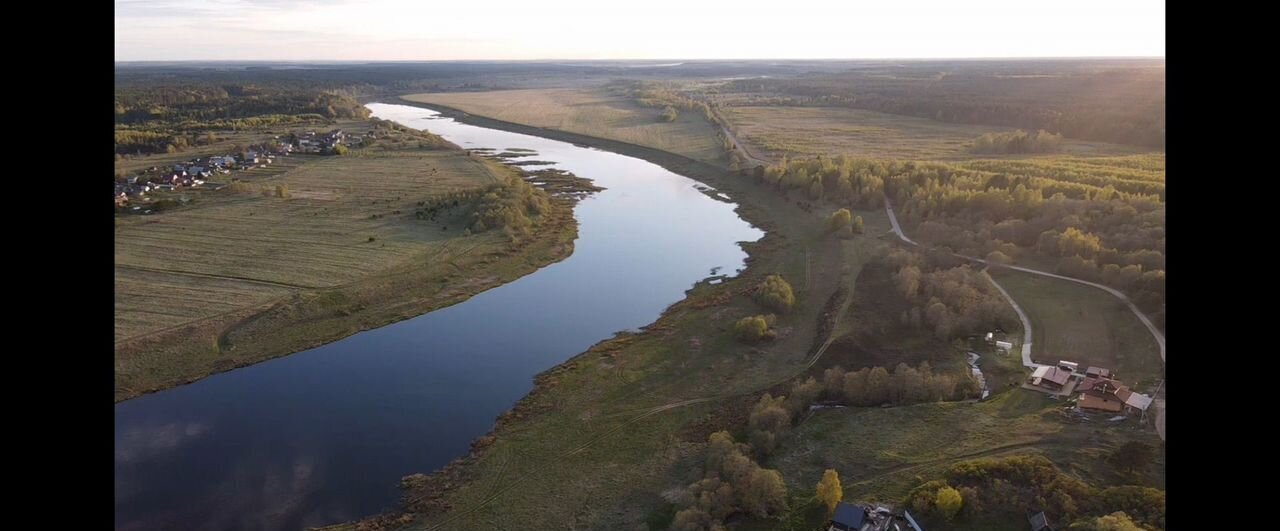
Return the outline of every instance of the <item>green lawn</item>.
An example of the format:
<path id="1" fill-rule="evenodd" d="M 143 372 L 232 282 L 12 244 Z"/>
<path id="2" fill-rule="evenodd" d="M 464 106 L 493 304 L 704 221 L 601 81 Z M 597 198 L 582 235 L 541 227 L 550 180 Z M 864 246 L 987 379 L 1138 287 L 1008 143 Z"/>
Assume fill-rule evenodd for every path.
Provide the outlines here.
<path id="1" fill-rule="evenodd" d="M 1031 320 L 1033 329 L 1032 360 L 1041 363 L 1053 363 L 1061 359 L 1078 362 L 1081 366 L 1096 365 L 1112 369 L 1121 380 L 1131 384 L 1139 383 L 1139 390 L 1154 386 L 1164 372 L 1156 342 L 1147 329 L 1123 302 L 1103 290 L 1073 282 L 999 268 L 991 268 L 989 272 L 1021 306 Z"/>

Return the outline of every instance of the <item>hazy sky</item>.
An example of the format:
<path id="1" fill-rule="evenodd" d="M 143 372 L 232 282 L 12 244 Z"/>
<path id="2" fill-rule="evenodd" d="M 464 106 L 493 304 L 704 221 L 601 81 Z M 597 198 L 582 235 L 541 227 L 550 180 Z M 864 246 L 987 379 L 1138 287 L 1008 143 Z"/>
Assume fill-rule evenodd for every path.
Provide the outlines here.
<path id="1" fill-rule="evenodd" d="M 900 0 L 892 1 L 736 0 L 559 1 L 515 0 L 115 0 L 115 60 L 433 60 L 462 59 L 839 58 L 1050 57 L 1061 56 L 1165 56 L 1165 12 L 1163 0 Z"/>

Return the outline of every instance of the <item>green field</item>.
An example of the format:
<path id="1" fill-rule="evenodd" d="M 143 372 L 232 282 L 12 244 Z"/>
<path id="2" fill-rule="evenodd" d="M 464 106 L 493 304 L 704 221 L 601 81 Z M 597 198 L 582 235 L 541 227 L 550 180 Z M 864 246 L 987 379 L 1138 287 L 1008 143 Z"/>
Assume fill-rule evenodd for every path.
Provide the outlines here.
<path id="1" fill-rule="evenodd" d="M 986 133 L 1009 131 L 1013 128 L 939 122 L 927 119 L 840 107 L 748 106 L 726 106 L 721 112 L 740 140 L 748 144 L 754 154 L 776 160 L 785 154 L 791 157 L 833 156 L 840 154 L 863 157 L 926 160 L 957 160 L 975 158 L 967 150 L 974 139 Z M 1113 144 L 1068 140 L 1064 144 L 1062 153 L 1076 155 L 1111 155 L 1133 153 L 1138 150 Z"/>
<path id="2" fill-rule="evenodd" d="M 847 502 L 882 502 L 897 505 L 914 486 L 939 476 L 949 466 L 964 460 L 1022 453 L 1041 453 L 1066 473 L 1094 485 L 1139 484 L 1164 489 L 1164 464 L 1161 458 L 1143 475 L 1136 478 L 1119 476 L 1104 463 L 1105 456 L 1126 441 L 1137 440 L 1159 447 L 1159 441 L 1150 430 L 1135 430 L 1132 421 L 1121 423 L 1082 422 L 1070 420 L 1059 411 L 1063 404 L 1036 392 L 1016 389 L 985 402 L 925 404 L 892 408 L 849 408 L 819 411 L 799 425 L 765 465 L 780 470 L 787 482 L 793 510 L 779 522 L 763 522 L 743 529 L 813 529 L 822 524 L 822 512 L 814 510 L 813 490 L 824 470 L 831 468 L 839 473 Z M 1008 527 L 991 527 L 992 522 L 971 523 L 955 522 L 955 529 L 1025 529 L 1025 522 L 1010 522 Z"/>
<path id="3" fill-rule="evenodd" d="M 1076 361 L 1083 367 L 1094 365 L 1112 369 L 1121 380 L 1131 385 L 1139 385 L 1138 391 L 1150 391 L 1163 376 L 1163 364 L 1154 338 L 1126 305 L 1111 294 L 1096 288 L 1064 280 L 1039 276 L 1001 268 L 992 268 L 988 271 L 1009 293 L 1025 311 L 1033 326 L 1032 360 L 1041 363 L 1053 363 L 1059 360 Z"/>
<path id="4" fill-rule="evenodd" d="M 531 528 L 635 528 L 646 521 L 661 521 L 666 505 L 660 493 L 688 483 L 708 434 L 721 429 L 737 430 L 758 393 L 808 370 L 811 350 L 820 342 L 815 324 L 835 293 L 838 303 L 847 305 L 849 290 L 872 246 L 883 245 L 870 236 L 840 240 L 824 233 L 824 220 L 751 181 L 704 165 L 687 173 L 741 201 L 740 215 L 769 233 L 762 241 L 746 245 L 752 265 L 738 278 L 718 284 L 700 284 L 641 333 L 620 335 L 539 376 L 537 389 L 501 418 L 493 434 L 480 439 L 478 452 L 411 488 L 413 529 L 439 524 L 449 529 L 491 528 L 495 522 L 518 519 Z M 777 341 L 748 345 L 735 340 L 732 331 L 735 320 L 763 311 L 748 292 L 769 273 L 782 274 L 796 290 L 797 306 L 777 320 Z"/>
<path id="5" fill-rule="evenodd" d="M 492 186 L 512 170 L 456 151 L 381 149 L 358 150 L 345 157 L 294 155 L 269 168 L 234 173 L 245 179 L 237 186 L 218 191 L 185 191 L 166 194 L 194 199 L 192 204 L 159 214 L 118 216 L 115 240 L 115 313 L 117 400 L 177 384 L 214 372 L 288 353 L 458 301 L 475 292 L 503 283 L 568 254 L 575 229 L 569 207 L 561 206 L 550 216 L 541 237 L 516 248 L 498 231 L 463 237 L 468 214 L 464 208 L 446 209 L 436 220 L 416 219 L 417 204 L 443 193 Z M 275 197 L 276 186 L 288 187 L 287 197 Z"/>
<path id="6" fill-rule="evenodd" d="M 696 113 L 682 112 L 674 122 L 659 122 L 660 109 L 641 106 L 625 96 L 613 93 L 603 88 L 567 89 L 533 89 L 478 92 L 417 94 L 402 97 L 408 101 L 439 104 L 486 117 L 538 127 L 560 130 L 656 148 L 714 164 L 724 163 L 727 159 L 713 126 Z"/>

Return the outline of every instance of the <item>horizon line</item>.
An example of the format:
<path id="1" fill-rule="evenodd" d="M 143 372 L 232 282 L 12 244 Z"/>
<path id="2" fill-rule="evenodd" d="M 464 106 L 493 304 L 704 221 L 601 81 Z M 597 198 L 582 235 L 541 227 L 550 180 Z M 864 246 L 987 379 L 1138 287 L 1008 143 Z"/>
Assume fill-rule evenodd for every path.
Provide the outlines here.
<path id="1" fill-rule="evenodd" d="M 729 61 L 914 61 L 957 60 L 1024 60 L 1119 59 L 1152 59 L 1167 60 L 1165 55 L 1097 55 L 1083 56 L 974 56 L 952 57 L 884 57 L 810 58 L 797 57 L 783 58 L 620 58 L 598 59 L 583 58 L 503 59 L 145 59 L 113 60 L 116 64 L 123 63 L 431 63 L 454 62 L 507 62 L 511 63 L 554 62 L 625 62 L 692 61 L 704 62 Z"/>

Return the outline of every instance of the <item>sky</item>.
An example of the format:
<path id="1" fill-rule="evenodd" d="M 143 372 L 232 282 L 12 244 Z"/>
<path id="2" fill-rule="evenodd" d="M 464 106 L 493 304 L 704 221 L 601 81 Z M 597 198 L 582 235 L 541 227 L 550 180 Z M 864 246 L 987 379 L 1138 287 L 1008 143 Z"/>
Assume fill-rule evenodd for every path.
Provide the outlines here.
<path id="1" fill-rule="evenodd" d="M 627 2 L 567 0 L 115 0 L 115 60 L 122 61 L 237 60 L 303 61 L 314 60 L 338 61 L 642 59 L 827 59 L 1165 56 L 1165 2 L 1148 0 L 880 0 L 772 0 L 651 0 Z"/>

